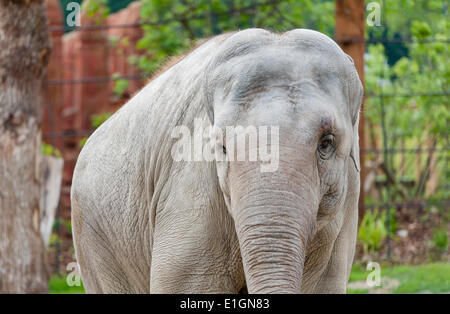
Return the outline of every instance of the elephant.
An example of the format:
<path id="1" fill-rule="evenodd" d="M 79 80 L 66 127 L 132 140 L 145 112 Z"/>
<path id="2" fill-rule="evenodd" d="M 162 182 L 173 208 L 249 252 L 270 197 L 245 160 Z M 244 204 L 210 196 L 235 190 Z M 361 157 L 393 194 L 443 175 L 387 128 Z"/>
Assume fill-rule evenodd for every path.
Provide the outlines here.
<path id="1" fill-rule="evenodd" d="M 281 34 L 255 28 L 218 35 L 206 40 L 162 71 L 97 129 L 88 139 L 77 160 L 71 190 L 72 224 L 75 253 L 87 293 L 238 293 L 246 290 L 251 293 L 345 293 L 356 246 L 360 181 L 358 125 L 363 88 L 353 61 L 331 38 L 317 31 L 298 28 Z M 278 128 L 278 142 L 270 138 L 270 147 L 279 151 L 274 171 L 264 171 L 259 167 L 267 161 L 227 158 L 230 138 L 217 131 L 236 125 L 247 127 L 273 126 Z M 199 140 L 213 152 L 213 159 L 175 160 L 173 151 L 180 139 L 173 136 L 173 129 L 181 125 L 193 132 L 195 121 L 211 131 Z M 243 148 L 248 153 L 256 147 L 269 146 L 269 142 L 258 141 L 255 145 Z M 247 134 L 236 131 L 235 138 L 247 138 Z"/>

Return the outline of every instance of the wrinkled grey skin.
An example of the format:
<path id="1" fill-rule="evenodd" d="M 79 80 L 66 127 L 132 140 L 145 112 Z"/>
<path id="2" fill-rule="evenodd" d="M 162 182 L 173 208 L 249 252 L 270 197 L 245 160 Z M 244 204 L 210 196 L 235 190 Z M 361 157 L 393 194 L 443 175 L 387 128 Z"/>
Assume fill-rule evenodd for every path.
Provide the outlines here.
<path id="1" fill-rule="evenodd" d="M 344 293 L 353 259 L 357 226 L 357 205 L 359 194 L 358 116 L 362 95 L 362 86 L 352 61 L 331 39 L 317 32 L 298 29 L 282 34 L 274 34 L 258 28 L 218 36 L 203 44 L 150 83 L 106 122 L 89 138 L 78 159 L 72 185 L 72 211 L 73 231 L 76 253 L 86 291 L 92 293 L 236 293 L 246 285 L 250 293 Z M 261 173 L 258 162 L 174 162 L 170 152 L 176 140 L 170 137 L 172 129 L 179 124 L 193 128 L 193 119 L 201 116 L 206 126 L 213 120 L 215 126 L 243 125 L 280 125 L 280 158 L 278 171 Z M 333 133 L 336 150 L 323 159 L 319 148 L 322 136 Z M 220 144 L 216 153 L 223 153 Z"/>

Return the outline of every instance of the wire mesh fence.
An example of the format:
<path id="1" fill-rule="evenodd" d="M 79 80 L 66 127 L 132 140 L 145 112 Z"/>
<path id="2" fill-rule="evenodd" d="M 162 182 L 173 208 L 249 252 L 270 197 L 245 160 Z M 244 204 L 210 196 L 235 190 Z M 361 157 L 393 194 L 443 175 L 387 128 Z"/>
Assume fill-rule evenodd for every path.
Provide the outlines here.
<path id="1" fill-rule="evenodd" d="M 402 242 L 402 230 L 396 230 L 394 226 L 402 222 L 396 221 L 396 213 L 402 213 L 402 219 L 410 220 L 410 225 L 428 216 L 431 222 L 426 228 L 442 228 L 442 219 L 450 209 L 449 180 L 449 137 L 448 128 L 432 129 L 433 121 L 423 121 L 414 117 L 414 112 L 419 112 L 418 107 L 423 106 L 431 107 L 437 104 L 446 108 L 449 104 L 450 91 L 445 83 L 438 89 L 429 90 L 425 84 L 423 89 L 407 88 L 411 73 L 403 75 L 387 67 L 387 60 L 382 59 L 381 70 L 369 67 L 366 76 L 365 99 L 362 116 L 367 137 L 366 146 L 360 148 L 366 175 L 362 183 L 365 199 L 364 210 L 369 211 L 384 211 L 383 218 L 387 232 L 384 246 L 387 259 L 392 259 L 393 237 L 398 242 Z M 292 5 L 292 1 L 245 1 L 248 5 L 227 10 L 216 11 L 212 10 L 204 14 L 196 14 L 128 24 L 77 26 L 76 31 L 90 32 L 111 29 L 140 28 L 177 22 L 181 29 L 188 21 L 240 15 L 244 13 L 250 15 L 265 14 L 282 20 L 284 29 L 306 27 L 291 20 L 285 21 L 279 7 L 284 3 Z M 407 36 L 398 38 L 387 38 L 384 33 L 382 37 L 355 38 L 346 38 L 337 42 L 364 42 L 366 46 L 366 63 L 370 63 L 371 56 L 377 52 L 369 46 L 392 45 L 404 45 L 408 50 L 404 57 L 410 57 L 411 52 L 418 47 L 424 50 L 426 45 L 444 44 L 446 50 L 450 40 L 446 38 L 412 38 Z M 91 84 L 100 89 L 118 80 L 137 81 L 143 83 L 151 77 L 153 72 L 141 72 L 143 73 L 73 78 L 48 78 L 45 82 L 47 88 Z M 73 252 L 70 242 L 70 225 L 61 232 L 61 220 L 54 231 L 66 240 L 54 241 L 53 252 L 55 271 L 61 270 L 61 259 L 66 260 Z M 49 132 L 43 134 L 44 141 L 54 144 L 57 139 L 70 140 L 72 144 L 92 134 L 94 128 L 81 129 L 57 130 L 52 125 Z M 52 32 L 67 30 L 65 25 L 50 26 Z M 52 99 L 46 98 L 46 106 L 53 116 Z M 428 129 L 422 129 L 423 134 L 408 131 L 422 126 Z M 444 113 L 444 124 L 448 125 L 448 115 Z M 409 124 L 402 115 L 408 111 Z M 66 188 L 61 191 L 67 195 L 70 190 Z M 61 117 L 51 116 L 50 122 Z M 428 240 L 432 235 L 429 231 L 426 236 Z M 425 239 L 415 239 L 423 242 L 426 247 Z M 448 221 L 444 227 L 448 229 Z M 405 84 L 399 84 L 403 79 Z M 413 123 L 424 124 L 417 126 Z"/>

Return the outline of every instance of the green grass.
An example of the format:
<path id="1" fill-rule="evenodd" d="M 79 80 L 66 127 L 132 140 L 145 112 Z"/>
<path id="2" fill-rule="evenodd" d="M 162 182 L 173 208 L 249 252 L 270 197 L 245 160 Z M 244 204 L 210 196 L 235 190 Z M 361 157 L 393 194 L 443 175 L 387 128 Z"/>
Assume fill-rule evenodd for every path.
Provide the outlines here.
<path id="1" fill-rule="evenodd" d="M 86 293 L 82 285 L 80 286 L 69 286 L 66 281 L 66 277 L 62 276 L 54 276 L 50 279 L 49 284 L 49 293 L 54 294 L 82 294 Z"/>
<path id="2" fill-rule="evenodd" d="M 383 283 L 383 278 L 395 279 L 399 281 L 399 286 L 392 289 L 391 293 L 443 293 L 450 292 L 450 264 L 446 263 L 436 263 L 434 264 L 430 264 L 414 266 L 397 266 L 389 267 L 387 266 L 381 267 L 381 277 Z M 350 276 L 350 282 L 359 281 L 365 281 L 370 271 L 367 271 L 360 266 L 354 266 Z M 368 293 L 369 289 L 348 289 L 347 293 Z"/>
<path id="3" fill-rule="evenodd" d="M 349 282 L 359 281 L 366 280 L 367 276 L 370 272 L 371 271 L 366 271 L 364 267 L 360 265 L 354 265 L 352 268 L 351 274 L 350 275 Z"/>

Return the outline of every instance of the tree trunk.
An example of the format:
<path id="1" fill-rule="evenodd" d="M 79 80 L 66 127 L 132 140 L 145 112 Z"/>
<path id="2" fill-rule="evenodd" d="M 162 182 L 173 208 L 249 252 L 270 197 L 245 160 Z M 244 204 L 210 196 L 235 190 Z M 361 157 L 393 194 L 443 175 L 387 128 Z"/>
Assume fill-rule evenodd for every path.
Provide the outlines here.
<path id="1" fill-rule="evenodd" d="M 39 201 L 40 193 L 40 169 L 41 117 L 42 113 L 40 92 L 41 82 L 51 50 L 43 0 L 0 0 L 0 293 L 44 293 L 48 291 L 48 274 L 46 264 L 46 253 L 40 233 Z"/>

